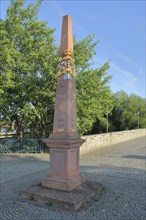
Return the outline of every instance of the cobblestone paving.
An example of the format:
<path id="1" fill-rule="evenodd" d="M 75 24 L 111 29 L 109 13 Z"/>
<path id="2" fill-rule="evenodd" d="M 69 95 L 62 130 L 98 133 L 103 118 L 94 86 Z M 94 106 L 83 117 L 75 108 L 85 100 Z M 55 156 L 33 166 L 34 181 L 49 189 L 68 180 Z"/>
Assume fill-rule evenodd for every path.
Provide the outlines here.
<path id="1" fill-rule="evenodd" d="M 59 209 L 54 206 L 46 207 L 34 205 L 35 202 L 23 202 L 20 198 L 20 192 L 24 189 L 41 182 L 43 177 L 47 176 L 49 166 L 48 155 L 40 154 L 30 155 L 10 154 L 1 155 L 1 171 L 0 175 L 1 179 L 0 204 L 0 219 L 3 220 L 75 220 L 145 220 L 146 212 L 145 204 L 146 206 L 145 171 L 145 160 L 146 156 L 145 151 L 145 137 L 115 145 L 89 153 L 85 155 L 81 155 L 81 173 L 89 180 L 95 180 L 101 183 L 105 186 L 105 190 L 100 197 L 89 203 L 78 212 L 71 212 Z"/>

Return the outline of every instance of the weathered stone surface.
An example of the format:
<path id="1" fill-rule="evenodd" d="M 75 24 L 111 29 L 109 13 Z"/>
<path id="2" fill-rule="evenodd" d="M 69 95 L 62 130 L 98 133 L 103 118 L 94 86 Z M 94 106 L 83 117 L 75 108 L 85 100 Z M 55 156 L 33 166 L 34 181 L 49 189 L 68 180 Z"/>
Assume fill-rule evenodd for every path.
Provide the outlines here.
<path id="1" fill-rule="evenodd" d="M 90 182 L 88 181 L 78 188 L 70 192 L 67 192 L 58 190 L 54 190 L 49 188 L 43 187 L 40 185 L 34 186 L 23 191 L 22 192 L 22 197 L 30 199 L 31 198 L 37 202 L 42 202 L 45 204 L 47 204 L 49 202 L 58 206 L 64 209 L 67 209 L 75 211 L 81 208 L 86 202 L 91 200 L 92 198 L 98 194 L 104 189 L 102 185 L 103 184 L 101 184 L 97 182 Z"/>

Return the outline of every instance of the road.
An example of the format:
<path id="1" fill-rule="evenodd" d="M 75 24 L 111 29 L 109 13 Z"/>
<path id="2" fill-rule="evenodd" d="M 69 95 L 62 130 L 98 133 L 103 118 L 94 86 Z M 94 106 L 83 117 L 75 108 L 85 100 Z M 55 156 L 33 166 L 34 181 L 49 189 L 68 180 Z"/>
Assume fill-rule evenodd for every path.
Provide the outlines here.
<path id="1" fill-rule="evenodd" d="M 136 139 L 93 151 L 85 155 L 81 155 L 80 161 L 80 165 L 81 172 L 88 180 L 97 181 L 104 185 L 105 189 L 100 197 L 93 201 L 87 204 L 78 212 L 72 212 L 60 210 L 53 206 L 45 207 L 40 207 L 34 204 L 34 202 L 25 202 L 20 199 L 20 192 L 24 189 L 41 182 L 43 177 L 48 175 L 49 166 L 48 155 L 41 154 L 29 155 L 24 154 L 22 155 L 18 154 L 8 155 L 10 154 L 1 155 L 1 191 L 0 214 L 0 220 L 49 220 L 107 220 L 144 220 L 146 215 L 146 207 L 145 209 L 146 201 L 146 193 L 145 182 L 146 178 L 145 171 L 145 163 L 146 155 L 145 146 L 146 144 L 144 136 Z"/>

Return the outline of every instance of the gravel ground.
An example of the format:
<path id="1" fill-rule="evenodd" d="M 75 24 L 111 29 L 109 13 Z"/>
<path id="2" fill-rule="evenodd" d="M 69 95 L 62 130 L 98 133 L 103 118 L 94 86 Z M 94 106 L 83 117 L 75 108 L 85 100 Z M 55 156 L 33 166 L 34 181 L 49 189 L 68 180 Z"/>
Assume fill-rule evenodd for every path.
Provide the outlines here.
<path id="1" fill-rule="evenodd" d="M 86 177 L 87 180 L 97 181 L 101 183 L 105 186 L 105 190 L 100 197 L 89 203 L 83 208 L 77 212 L 72 212 L 58 209 L 57 207 L 53 206 L 44 207 L 35 205 L 35 202 L 30 201 L 26 202 L 20 200 L 20 192 L 24 189 L 41 182 L 43 177 L 48 176 L 49 166 L 49 155 L 45 154 L 1 154 L 0 165 L 1 188 L 0 195 L 1 198 L 0 203 L 0 219 L 5 220 L 80 220 L 144 220 L 146 215 L 146 188 L 145 182 L 146 178 L 145 171 L 145 161 L 146 157 L 145 150 L 145 138 L 143 137 L 111 146 L 80 156 L 80 165 L 81 174 Z"/>

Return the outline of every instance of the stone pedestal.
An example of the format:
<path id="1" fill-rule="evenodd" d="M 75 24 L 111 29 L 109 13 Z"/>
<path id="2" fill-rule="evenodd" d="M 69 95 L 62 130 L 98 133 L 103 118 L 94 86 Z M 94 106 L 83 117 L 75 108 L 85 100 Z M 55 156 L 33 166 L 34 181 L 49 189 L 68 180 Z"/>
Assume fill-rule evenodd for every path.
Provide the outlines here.
<path id="1" fill-rule="evenodd" d="M 83 140 L 55 140 L 45 139 L 45 143 L 50 145 L 51 146 L 50 151 L 50 171 L 49 176 L 43 179 L 42 184 L 45 187 L 62 190 L 65 191 L 70 191 L 76 188 L 85 182 L 85 179 L 80 175 L 79 168 L 79 149 L 80 145 L 85 141 Z"/>

